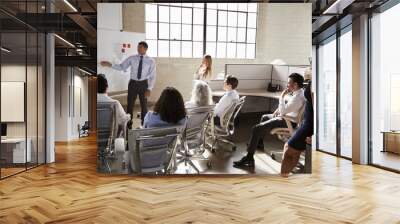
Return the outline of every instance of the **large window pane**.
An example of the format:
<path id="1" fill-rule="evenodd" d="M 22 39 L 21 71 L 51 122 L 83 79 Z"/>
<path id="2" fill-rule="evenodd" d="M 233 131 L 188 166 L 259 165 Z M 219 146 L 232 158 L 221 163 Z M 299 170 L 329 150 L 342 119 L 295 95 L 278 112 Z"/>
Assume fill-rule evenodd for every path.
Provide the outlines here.
<path id="1" fill-rule="evenodd" d="M 156 57 L 157 55 L 157 40 L 147 40 L 147 42 L 149 46 L 148 51 L 147 49 L 147 54 L 151 57 Z"/>
<path id="2" fill-rule="evenodd" d="M 181 24 L 171 24 L 170 27 L 171 31 L 170 29 L 170 39 L 175 40 L 180 40 L 181 38 Z"/>
<path id="3" fill-rule="evenodd" d="M 181 53 L 181 46 L 180 41 L 171 41 L 170 44 L 170 57 L 179 57 L 181 56 L 180 51 Z"/>
<path id="4" fill-rule="evenodd" d="M 372 163 L 378 165 L 396 170 L 400 170 L 400 157 L 399 153 L 400 137 L 399 133 L 400 127 L 400 102 L 399 98 L 400 88 L 400 65 L 399 61 L 400 43 L 400 33 L 398 27 L 400 19 L 400 3 L 382 13 L 374 15 L 371 20 L 372 44 L 372 57 L 371 91 L 370 106 L 371 104 L 370 119 L 372 121 L 371 130 Z M 386 132 L 386 138 L 384 138 L 383 132 Z"/>
<path id="5" fill-rule="evenodd" d="M 196 41 L 202 41 L 203 39 L 203 26 L 201 25 L 194 25 L 193 28 L 193 40 Z"/>
<path id="6" fill-rule="evenodd" d="M 157 39 L 157 23 L 147 22 L 146 23 L 146 39 Z"/>
<path id="7" fill-rule="evenodd" d="M 247 44 L 246 47 L 246 58 L 251 59 L 255 58 L 255 44 Z"/>
<path id="8" fill-rule="evenodd" d="M 247 11 L 247 3 L 238 3 L 238 11 Z"/>
<path id="9" fill-rule="evenodd" d="M 193 20 L 193 24 L 203 24 L 204 22 L 204 11 L 203 9 L 199 9 L 195 8 L 194 11 Z"/>
<path id="10" fill-rule="evenodd" d="M 237 28 L 228 27 L 228 42 L 236 42 L 237 38 Z"/>
<path id="11" fill-rule="evenodd" d="M 350 158 L 352 157 L 352 34 L 351 30 L 344 34 L 340 38 L 340 70 L 341 68 L 340 77 L 340 121 L 341 147 L 340 145 L 341 155 Z"/>
<path id="12" fill-rule="evenodd" d="M 218 41 L 222 41 L 226 42 L 227 38 L 226 36 L 227 32 L 227 28 L 225 27 L 218 27 Z"/>
<path id="13" fill-rule="evenodd" d="M 247 31 L 247 38 L 246 42 L 249 43 L 256 43 L 256 29 L 252 29 L 248 28 Z"/>
<path id="14" fill-rule="evenodd" d="M 192 56 L 192 42 L 187 41 L 183 41 L 182 44 L 182 57 L 187 58 L 191 58 Z"/>
<path id="15" fill-rule="evenodd" d="M 255 28 L 257 27 L 256 14 L 257 13 L 248 13 L 248 27 Z"/>
<path id="16" fill-rule="evenodd" d="M 237 31 L 237 42 L 245 42 L 246 40 L 246 29 L 244 28 L 238 28 Z"/>
<path id="17" fill-rule="evenodd" d="M 236 56 L 236 43 L 228 43 L 227 46 L 227 58 L 235 58 Z"/>
<path id="18" fill-rule="evenodd" d="M 238 13 L 238 26 L 241 27 L 246 27 L 246 23 L 247 21 L 246 17 L 246 13 Z"/>
<path id="19" fill-rule="evenodd" d="M 334 37 L 333 40 L 319 46 L 318 53 L 318 104 L 317 102 L 318 110 L 318 149 L 325 151 L 332 153 L 336 153 L 336 83 L 336 42 Z"/>
<path id="20" fill-rule="evenodd" d="M 182 25 L 182 40 L 192 40 L 192 25 Z"/>
<path id="21" fill-rule="evenodd" d="M 190 8 L 182 8 L 182 23 L 187 24 L 192 24 L 192 9 Z"/>
<path id="22" fill-rule="evenodd" d="M 242 44 L 238 43 L 237 46 L 237 58 L 245 58 L 246 56 L 246 44 Z"/>
<path id="23" fill-rule="evenodd" d="M 159 39 L 169 39 L 169 24 L 167 23 L 159 23 Z"/>
<path id="24" fill-rule="evenodd" d="M 235 11 L 237 11 L 238 5 L 237 3 L 229 3 L 228 6 L 228 10 Z"/>
<path id="25" fill-rule="evenodd" d="M 207 42 L 206 45 L 206 54 L 211 55 L 213 57 L 215 57 L 216 51 L 216 43 L 214 42 Z"/>
<path id="26" fill-rule="evenodd" d="M 181 23 L 181 8 L 175 7 L 171 7 L 170 9 L 171 17 L 170 15 L 171 21 L 171 23 Z"/>
<path id="27" fill-rule="evenodd" d="M 231 27 L 237 26 L 237 12 L 228 12 L 228 26 L 233 26 Z"/>
<path id="28" fill-rule="evenodd" d="M 159 6 L 159 22 L 167 22 L 168 24 L 169 20 L 169 7 L 167 6 Z"/>
<path id="29" fill-rule="evenodd" d="M 155 22 L 157 21 L 157 5 L 150 4 L 146 4 L 146 10 L 145 8 L 146 12 L 145 14 L 146 16 L 146 21 L 150 21 Z"/>
<path id="30" fill-rule="evenodd" d="M 226 56 L 226 43 L 218 43 L 217 46 L 217 58 L 225 58 Z"/>
<path id="31" fill-rule="evenodd" d="M 217 25 L 217 11 L 215 10 L 207 9 L 207 25 Z"/>
<path id="32" fill-rule="evenodd" d="M 214 26 L 207 26 L 207 41 L 215 41 L 216 39 L 216 27 Z"/>
<path id="33" fill-rule="evenodd" d="M 169 57 L 169 41 L 159 41 L 158 44 L 158 56 L 161 57 Z"/>
<path id="34" fill-rule="evenodd" d="M 227 12 L 225 11 L 218 11 L 218 25 L 221 26 L 226 26 L 227 24 Z"/>
<path id="35" fill-rule="evenodd" d="M 193 42 L 193 57 L 199 58 L 203 57 L 203 42 Z"/>
<path id="36" fill-rule="evenodd" d="M 249 3 L 248 6 L 248 12 L 257 12 L 257 3 Z"/>

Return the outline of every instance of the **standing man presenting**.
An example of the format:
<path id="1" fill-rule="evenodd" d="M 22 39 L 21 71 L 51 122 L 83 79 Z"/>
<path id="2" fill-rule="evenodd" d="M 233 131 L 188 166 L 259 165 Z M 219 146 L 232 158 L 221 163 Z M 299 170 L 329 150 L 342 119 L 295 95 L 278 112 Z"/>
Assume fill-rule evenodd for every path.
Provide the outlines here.
<path id="1" fill-rule="evenodd" d="M 105 67 L 110 67 L 116 70 L 121 71 L 126 71 L 127 68 L 130 67 L 130 80 L 128 86 L 128 102 L 127 111 L 133 119 L 133 109 L 137 96 L 139 96 L 140 103 L 141 109 L 141 122 L 143 125 L 143 121 L 148 109 L 147 108 L 147 97 L 149 97 L 152 90 L 154 86 L 156 77 L 156 68 L 154 59 L 146 55 L 146 52 L 148 48 L 148 44 L 143 41 L 138 43 L 137 50 L 138 54 L 130 56 L 124 60 L 121 64 L 113 64 L 108 61 L 101 61 L 100 64 Z"/>

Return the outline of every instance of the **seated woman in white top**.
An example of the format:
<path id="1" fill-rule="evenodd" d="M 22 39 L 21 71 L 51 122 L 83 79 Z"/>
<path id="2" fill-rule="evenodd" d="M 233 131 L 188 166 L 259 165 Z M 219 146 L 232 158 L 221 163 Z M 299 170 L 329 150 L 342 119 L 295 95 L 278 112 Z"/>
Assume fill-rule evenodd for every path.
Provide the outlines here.
<path id="1" fill-rule="evenodd" d="M 239 95 L 235 89 L 237 88 L 238 84 L 238 79 L 232 75 L 228 75 L 225 79 L 223 88 L 226 92 L 225 93 L 216 105 L 214 111 L 214 124 L 216 125 L 220 125 L 220 119 L 223 115 L 226 110 L 235 102 L 239 101 Z"/>
<path id="2" fill-rule="evenodd" d="M 202 61 L 202 63 L 199 67 L 194 75 L 194 79 L 197 80 L 201 80 L 207 82 L 211 79 L 211 77 L 212 59 L 210 55 L 205 55 Z"/>
<path id="3" fill-rule="evenodd" d="M 99 74 L 97 75 L 98 89 L 97 98 L 97 102 L 101 103 L 104 102 L 115 102 L 116 104 L 116 121 L 120 129 L 124 131 L 124 127 L 125 123 L 131 119 L 130 114 L 127 114 L 124 110 L 121 104 L 118 100 L 113 99 L 107 95 L 108 87 L 108 82 L 104 75 L 105 74 Z"/>
<path id="4" fill-rule="evenodd" d="M 186 102 L 185 105 L 186 108 L 200 107 L 212 105 L 212 103 L 213 105 L 211 88 L 209 86 L 206 82 L 200 80 L 196 80 L 195 82 L 190 101 Z"/>
<path id="5" fill-rule="evenodd" d="M 156 103 L 153 111 L 149 111 L 146 115 L 144 119 L 144 128 L 159 127 L 164 127 L 178 125 L 183 125 L 186 120 L 186 112 L 184 104 L 183 98 L 179 91 L 172 87 L 168 87 L 164 89 Z"/>

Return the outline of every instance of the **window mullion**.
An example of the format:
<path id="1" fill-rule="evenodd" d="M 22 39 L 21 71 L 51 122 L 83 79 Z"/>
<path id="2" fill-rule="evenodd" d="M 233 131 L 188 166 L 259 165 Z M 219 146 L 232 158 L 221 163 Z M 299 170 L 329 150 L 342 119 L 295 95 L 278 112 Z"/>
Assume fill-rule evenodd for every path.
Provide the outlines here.
<path id="1" fill-rule="evenodd" d="M 204 15 L 203 19 L 204 17 L 203 26 L 203 55 L 207 54 L 206 53 L 206 40 L 207 28 L 206 30 L 207 24 L 207 3 L 204 3 L 204 9 L 203 11 Z"/>

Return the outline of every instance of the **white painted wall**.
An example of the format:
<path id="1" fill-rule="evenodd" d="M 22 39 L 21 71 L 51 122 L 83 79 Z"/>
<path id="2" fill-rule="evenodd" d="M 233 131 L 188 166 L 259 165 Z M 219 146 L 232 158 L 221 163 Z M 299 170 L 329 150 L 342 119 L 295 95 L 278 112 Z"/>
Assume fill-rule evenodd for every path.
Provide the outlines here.
<path id="1" fill-rule="evenodd" d="M 88 120 L 88 78 L 84 76 L 79 70 L 71 67 L 56 67 L 55 96 L 55 141 L 67 141 L 79 138 L 78 128 L 78 124 L 83 125 L 84 122 Z M 75 101 L 78 99 L 75 96 L 80 88 L 82 114 L 80 114 L 78 108 L 75 106 L 80 103 Z"/>

